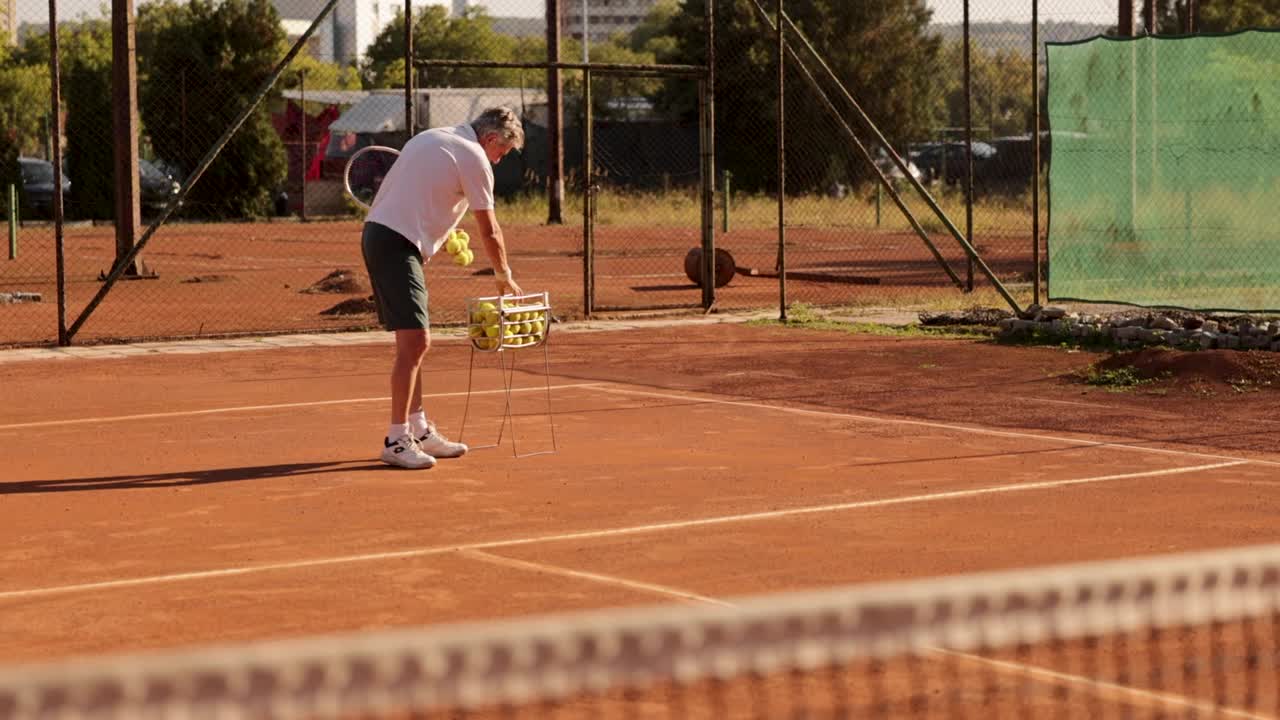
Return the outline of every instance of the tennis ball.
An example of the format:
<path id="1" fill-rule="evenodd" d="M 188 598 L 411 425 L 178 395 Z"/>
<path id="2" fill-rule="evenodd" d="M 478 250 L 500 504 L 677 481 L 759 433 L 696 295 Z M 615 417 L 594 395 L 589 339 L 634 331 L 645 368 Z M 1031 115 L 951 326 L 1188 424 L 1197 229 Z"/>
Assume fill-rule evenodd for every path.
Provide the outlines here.
<path id="1" fill-rule="evenodd" d="M 496 324 L 491 324 L 485 326 L 483 330 L 485 335 L 490 338 L 496 338 L 499 333 L 499 326 Z"/>
<path id="2" fill-rule="evenodd" d="M 483 350 L 491 350 L 495 348 L 497 344 L 496 340 L 484 338 L 486 339 L 479 339 L 474 341 L 476 348 Z"/>
<path id="3" fill-rule="evenodd" d="M 530 323 L 532 332 L 539 335 L 543 332 L 544 325 L 543 321 L 539 320 L 535 320 Z"/>
<path id="4" fill-rule="evenodd" d="M 444 248 L 449 255 L 457 255 L 462 248 L 462 246 L 455 235 L 452 235 L 445 240 Z"/>
<path id="5" fill-rule="evenodd" d="M 469 337 L 474 338 L 484 337 L 484 328 L 478 325 L 470 325 L 468 331 Z"/>
<path id="6" fill-rule="evenodd" d="M 520 332 L 523 334 L 530 334 L 532 331 L 532 323 L 527 321 L 521 323 L 520 328 Z"/>
<path id="7" fill-rule="evenodd" d="M 504 335 L 509 337 L 517 333 L 517 328 L 514 324 L 509 324 L 505 326 Z"/>
<path id="8" fill-rule="evenodd" d="M 456 265 L 465 267 L 471 264 L 473 260 L 473 255 L 469 249 L 459 251 L 454 257 L 454 262 Z"/>
<path id="9" fill-rule="evenodd" d="M 479 304 L 477 308 L 482 312 L 496 311 L 496 306 L 491 302 L 486 301 Z"/>
<path id="10" fill-rule="evenodd" d="M 464 246 L 469 244 L 470 238 L 468 234 L 465 230 L 459 229 L 455 229 L 454 234 Z"/>

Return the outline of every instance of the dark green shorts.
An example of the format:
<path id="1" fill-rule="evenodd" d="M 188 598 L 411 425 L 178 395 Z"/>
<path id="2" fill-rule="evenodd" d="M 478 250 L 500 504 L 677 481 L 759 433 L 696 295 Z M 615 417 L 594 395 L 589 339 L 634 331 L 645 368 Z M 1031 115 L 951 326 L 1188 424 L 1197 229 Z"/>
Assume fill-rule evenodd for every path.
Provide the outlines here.
<path id="1" fill-rule="evenodd" d="M 424 276 L 422 257 L 417 247 L 405 237 L 390 228 L 374 222 L 365 222 L 362 236 L 362 251 L 382 325 L 389 330 L 428 328 L 427 293 Z"/>

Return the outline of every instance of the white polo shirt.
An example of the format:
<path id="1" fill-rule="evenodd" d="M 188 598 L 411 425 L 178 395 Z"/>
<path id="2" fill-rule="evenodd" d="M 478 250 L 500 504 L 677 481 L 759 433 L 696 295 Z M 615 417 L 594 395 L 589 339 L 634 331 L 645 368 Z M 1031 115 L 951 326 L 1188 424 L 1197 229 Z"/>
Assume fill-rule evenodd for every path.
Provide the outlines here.
<path id="1" fill-rule="evenodd" d="M 494 210 L 494 177 L 491 165 L 470 123 L 454 127 L 430 129 L 415 136 L 407 142 L 385 177 L 371 205 L 367 220 L 381 224 L 401 234 L 416 245 L 425 260 L 437 252 L 468 210 Z"/>

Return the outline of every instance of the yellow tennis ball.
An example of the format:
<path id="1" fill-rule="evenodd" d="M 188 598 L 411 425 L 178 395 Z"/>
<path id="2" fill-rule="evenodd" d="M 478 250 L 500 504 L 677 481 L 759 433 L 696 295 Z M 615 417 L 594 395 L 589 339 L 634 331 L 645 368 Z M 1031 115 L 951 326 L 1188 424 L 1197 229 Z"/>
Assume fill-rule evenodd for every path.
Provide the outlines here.
<path id="1" fill-rule="evenodd" d="M 530 322 L 526 321 L 521 323 L 520 328 L 520 332 L 527 335 L 532 332 L 532 323 Z"/>
<path id="2" fill-rule="evenodd" d="M 445 240 L 444 248 L 448 254 L 455 255 L 462 249 L 462 245 L 455 236 L 450 236 Z"/>
<path id="3" fill-rule="evenodd" d="M 478 338 L 484 336 L 484 328 L 478 325 L 473 325 L 468 328 L 468 336 L 472 338 Z"/>
<path id="4" fill-rule="evenodd" d="M 491 302 L 485 301 L 480 303 L 477 307 L 482 312 L 496 311 L 496 306 Z"/>
<path id="5" fill-rule="evenodd" d="M 499 326 L 495 324 L 491 324 L 485 326 L 483 330 L 485 335 L 490 338 L 496 338 L 499 333 Z"/>
<path id="6" fill-rule="evenodd" d="M 469 234 L 465 230 L 459 229 L 455 229 L 454 233 L 461 243 L 465 245 L 469 243 L 470 239 Z"/>
<path id="7" fill-rule="evenodd" d="M 509 324 L 505 326 L 504 333 L 505 336 L 511 336 L 517 334 L 517 328 L 514 324 Z"/>
<path id="8" fill-rule="evenodd" d="M 497 341 L 492 339 L 484 338 L 475 340 L 474 343 L 477 348 L 483 350 L 491 350 L 495 348 Z"/>
<path id="9" fill-rule="evenodd" d="M 543 330 L 544 326 L 543 321 L 539 320 L 535 320 L 530 323 L 532 333 L 541 334 Z"/>

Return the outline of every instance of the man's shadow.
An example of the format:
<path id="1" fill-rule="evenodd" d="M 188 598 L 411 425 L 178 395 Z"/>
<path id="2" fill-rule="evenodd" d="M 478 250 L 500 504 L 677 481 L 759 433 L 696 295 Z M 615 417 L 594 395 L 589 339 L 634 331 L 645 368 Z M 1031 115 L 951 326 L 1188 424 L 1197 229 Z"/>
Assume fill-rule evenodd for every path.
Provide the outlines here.
<path id="1" fill-rule="evenodd" d="M 387 465 L 377 462 L 358 460 L 337 462 L 280 464 L 259 466 L 130 475 L 23 481 L 0 481 L 0 495 L 126 489 L 168 488 L 216 483 L 285 478 L 300 475 L 314 475 L 334 473 L 347 473 L 377 469 L 392 469 Z"/>

